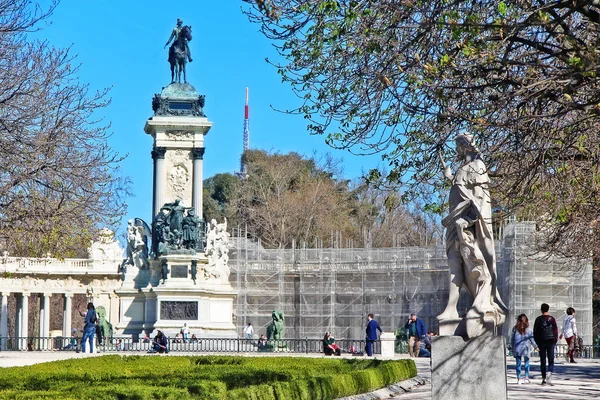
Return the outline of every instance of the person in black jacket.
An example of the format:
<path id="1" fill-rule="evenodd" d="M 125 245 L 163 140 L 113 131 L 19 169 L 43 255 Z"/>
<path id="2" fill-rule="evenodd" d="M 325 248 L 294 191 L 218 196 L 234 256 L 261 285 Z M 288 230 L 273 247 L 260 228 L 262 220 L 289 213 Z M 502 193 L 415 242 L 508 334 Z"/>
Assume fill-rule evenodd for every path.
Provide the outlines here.
<path id="1" fill-rule="evenodd" d="M 156 335 L 155 336 L 152 345 L 152 349 L 148 352 L 151 353 L 168 353 L 168 339 L 164 334 L 162 331 L 158 330 Z"/>
<path id="2" fill-rule="evenodd" d="M 549 305 L 544 302 L 541 306 L 542 315 L 538 316 L 535 321 L 533 330 L 534 340 L 537 344 L 539 348 L 541 375 L 542 373 L 542 385 L 553 385 L 552 380 L 552 375 L 554 367 L 554 352 L 556 344 L 558 340 L 558 327 L 555 318 L 549 314 Z M 546 359 L 549 365 L 546 368 Z"/>

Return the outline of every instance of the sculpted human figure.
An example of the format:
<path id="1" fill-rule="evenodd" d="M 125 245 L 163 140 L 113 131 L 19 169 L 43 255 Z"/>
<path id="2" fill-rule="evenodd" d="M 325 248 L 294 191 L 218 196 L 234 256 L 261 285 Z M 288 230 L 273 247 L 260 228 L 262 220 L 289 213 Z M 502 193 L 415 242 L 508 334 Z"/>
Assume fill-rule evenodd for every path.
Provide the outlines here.
<path id="1" fill-rule="evenodd" d="M 272 322 L 267 328 L 267 340 L 278 340 L 284 338 L 285 328 L 285 320 L 283 312 L 276 310 L 272 311 Z"/>
<path id="2" fill-rule="evenodd" d="M 446 230 L 446 248 L 450 277 L 450 284 L 448 305 L 443 313 L 437 317 L 441 321 L 459 318 L 457 307 L 461 287 L 465 285 L 475 301 L 466 316 L 466 327 L 469 338 L 479 336 L 487 332 L 483 322 L 490 323 L 494 326 L 501 325 L 505 319 L 504 312 L 506 308 L 498 293 L 494 244 L 491 224 L 492 220 L 490 196 L 488 187 L 489 181 L 487 170 L 478 148 L 474 145 L 472 136 L 466 133 L 458 134 L 455 140 L 457 155 L 461 163 L 454 176 L 442 159 L 444 177 L 452 181 L 449 197 L 449 214 L 441 221 Z"/>
<path id="3" fill-rule="evenodd" d="M 164 242 L 164 230 L 166 222 L 166 217 L 163 211 L 161 209 L 155 217 L 153 222 L 152 239 L 152 247 L 153 247 L 152 251 L 156 258 L 160 253 L 159 251 L 160 243 Z"/>
<path id="4" fill-rule="evenodd" d="M 177 21 L 176 27 L 172 30 L 171 34 L 164 47 L 165 49 L 173 40 L 169 53 L 169 63 L 171 60 L 171 56 L 172 48 L 176 40 L 178 39 L 182 40 L 186 50 L 186 56 L 189 62 L 192 62 L 191 53 L 189 47 L 188 42 L 186 38 L 180 38 L 180 34 L 183 27 L 183 23 L 182 19 L 178 18 Z"/>
<path id="5" fill-rule="evenodd" d="M 165 46 L 166 47 L 169 43 L 173 42 L 169 49 L 168 61 L 170 65 L 171 73 L 171 83 L 180 83 L 183 76 L 183 83 L 187 83 L 186 70 L 186 61 L 192 62 L 192 60 L 189 47 L 188 42 L 192 40 L 192 30 L 191 26 L 183 26 L 183 21 L 179 18 L 177 21 L 177 25 L 173 30 Z"/>
<path id="6" fill-rule="evenodd" d="M 201 219 L 195 215 L 195 211 L 193 207 L 188 210 L 186 217 L 183 220 L 182 224 L 183 228 L 183 244 L 186 249 L 195 249 L 198 236 L 198 228 L 201 223 Z"/>
<path id="7" fill-rule="evenodd" d="M 182 224 L 186 207 L 180 205 L 180 200 L 176 199 L 173 203 L 165 203 L 161 209 L 161 210 L 167 210 L 168 214 L 166 218 L 166 223 L 169 227 L 171 232 L 173 233 L 177 230 L 178 232 L 182 232 Z"/>

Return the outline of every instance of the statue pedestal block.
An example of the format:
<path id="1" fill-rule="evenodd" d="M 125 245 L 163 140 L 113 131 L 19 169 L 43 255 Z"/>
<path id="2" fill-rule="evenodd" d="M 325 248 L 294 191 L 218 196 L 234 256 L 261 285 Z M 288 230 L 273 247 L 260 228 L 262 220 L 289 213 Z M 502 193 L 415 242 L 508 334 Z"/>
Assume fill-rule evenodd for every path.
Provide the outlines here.
<path id="1" fill-rule="evenodd" d="M 485 335 L 465 341 L 461 336 L 441 336 L 432 338 L 432 349 L 431 353 L 432 373 L 431 383 L 432 387 L 432 400 L 482 399 L 489 400 L 507 400 L 506 361 L 506 350 L 504 338 L 500 336 Z"/>
<path id="2" fill-rule="evenodd" d="M 439 336 L 459 336 L 464 338 L 468 338 L 467 327 L 467 323 L 468 319 L 466 317 L 464 318 L 450 319 L 438 321 L 439 325 Z M 480 317 L 474 319 L 479 323 L 483 324 L 481 329 L 487 332 L 496 332 L 496 325 L 493 319 L 484 318 L 482 323 Z"/>
<path id="3" fill-rule="evenodd" d="M 162 256 L 161 260 L 167 261 L 168 272 L 166 281 L 161 280 L 158 286 L 151 289 L 156 296 L 156 321 L 153 327 L 162 331 L 171 338 L 175 337 L 185 322 L 191 333 L 200 338 L 212 337 L 223 338 L 238 337 L 233 320 L 233 306 L 236 295 L 228 280 L 220 279 L 208 279 L 205 272 L 208 264 L 207 258 L 202 254 L 196 255 L 172 255 Z M 192 273 L 192 261 L 196 262 L 195 279 Z"/>
<path id="4" fill-rule="evenodd" d="M 396 338 L 395 334 L 389 332 L 385 332 L 380 335 L 381 345 L 381 358 L 394 358 L 395 354 L 395 342 Z"/>

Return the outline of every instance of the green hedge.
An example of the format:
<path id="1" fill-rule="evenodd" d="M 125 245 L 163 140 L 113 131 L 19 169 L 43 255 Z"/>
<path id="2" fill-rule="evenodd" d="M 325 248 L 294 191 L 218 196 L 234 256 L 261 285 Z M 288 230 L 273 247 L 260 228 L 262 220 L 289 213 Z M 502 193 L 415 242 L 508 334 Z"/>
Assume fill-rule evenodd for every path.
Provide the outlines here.
<path id="1" fill-rule="evenodd" d="M 0 399 L 163 399 L 260 400 L 304 400 L 329 399 L 367 392 L 416 376 L 416 366 L 412 360 L 336 359 L 328 358 L 207 356 L 129 356 L 109 355 L 59 361 L 24 367 L 3 368 L 0 373 Z"/>

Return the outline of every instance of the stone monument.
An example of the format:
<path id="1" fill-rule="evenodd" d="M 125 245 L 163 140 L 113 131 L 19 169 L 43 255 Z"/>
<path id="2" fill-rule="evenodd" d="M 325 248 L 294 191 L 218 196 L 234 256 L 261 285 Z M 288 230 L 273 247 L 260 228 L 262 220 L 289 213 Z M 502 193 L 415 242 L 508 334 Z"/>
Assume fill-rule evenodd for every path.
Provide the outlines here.
<path id="1" fill-rule="evenodd" d="M 504 323 L 506 308 L 498 293 L 490 197 L 488 186 L 489 180 L 487 169 L 470 133 L 463 133 L 456 136 L 455 144 L 460 165 L 454 175 L 441 157 L 444 176 L 452 182 L 449 197 L 449 214 L 441 221 L 446 230 L 446 247 L 450 279 L 449 300 L 445 311 L 439 316 L 440 336 L 432 340 L 432 398 L 436 400 L 464 398 L 506 399 L 506 367 L 504 338 L 496 335 L 498 326 Z M 473 304 L 464 317 L 460 317 L 457 310 L 460 291 L 464 285 L 473 298 Z"/>
<path id="2" fill-rule="evenodd" d="M 185 322 L 196 337 L 237 337 L 233 320 L 233 305 L 236 294 L 229 283 L 228 250 L 229 243 L 226 222 L 220 223 L 211 220 L 207 227 L 201 218 L 202 212 L 204 136 L 208 133 L 212 125 L 203 112 L 205 97 L 199 94 L 193 86 L 187 83 L 171 83 L 152 99 L 154 115 L 147 120 L 144 129 L 154 140 L 152 155 L 154 161 L 152 207 L 154 217 L 150 229 L 137 228 L 136 234 L 142 238 L 134 239 L 133 254 L 137 250 L 136 243 L 141 245 L 138 254 L 145 255 L 143 243 L 151 242 L 148 252 L 148 268 L 144 262 L 130 263 L 124 275 L 123 287 L 118 291 L 121 303 L 121 316 L 118 328 L 125 333 L 139 334 L 143 330 L 147 332 L 159 329 L 169 336 L 174 336 Z M 179 21 L 168 43 L 187 29 Z M 191 62 L 186 38 L 184 54 Z"/>

